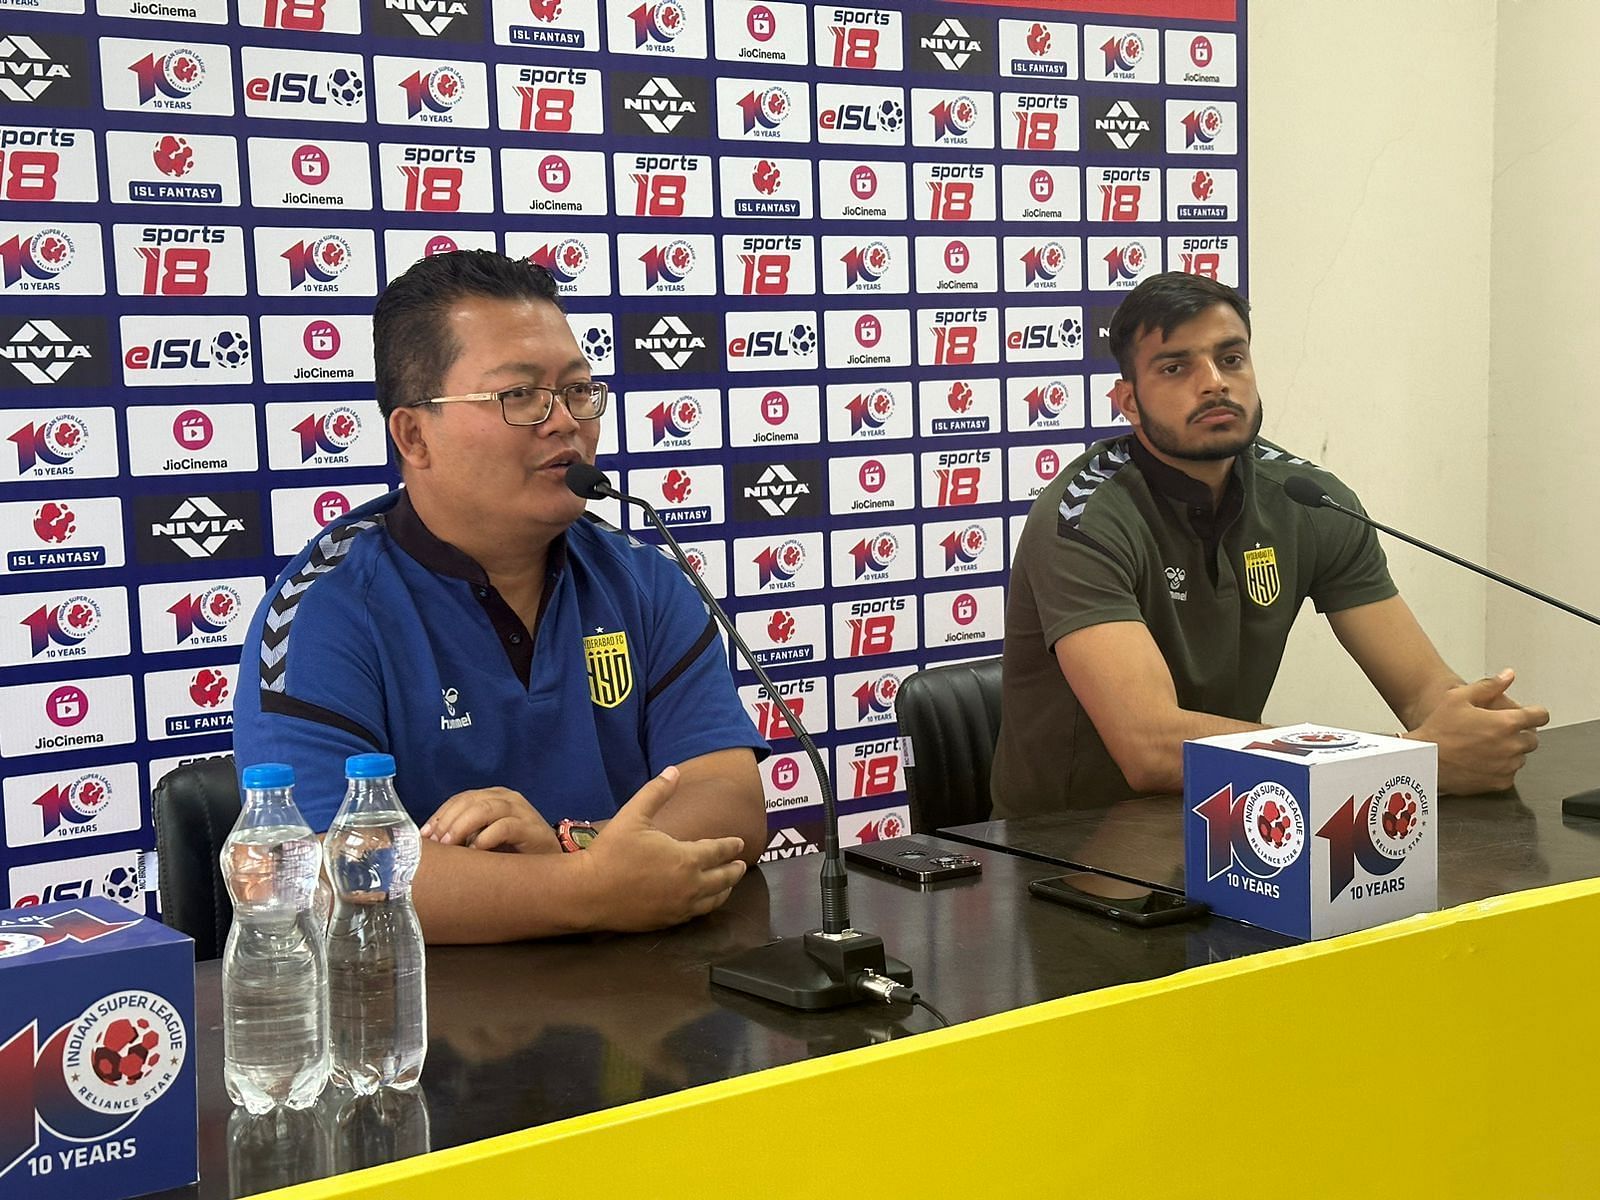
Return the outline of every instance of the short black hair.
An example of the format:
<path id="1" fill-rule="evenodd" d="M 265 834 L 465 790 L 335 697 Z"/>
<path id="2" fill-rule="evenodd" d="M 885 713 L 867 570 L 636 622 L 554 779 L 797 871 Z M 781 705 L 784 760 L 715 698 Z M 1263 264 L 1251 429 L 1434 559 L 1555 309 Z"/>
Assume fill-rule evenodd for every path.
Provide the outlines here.
<path id="1" fill-rule="evenodd" d="M 461 351 L 449 332 L 445 317 L 462 300 L 479 297 L 510 300 L 546 300 L 565 313 L 554 277 L 545 267 L 488 250 L 457 250 L 422 258 L 386 287 L 372 314 L 376 397 L 385 420 L 395 408 L 415 404 L 438 394 L 442 381 Z"/>
<path id="2" fill-rule="evenodd" d="M 1212 279 L 1183 272 L 1166 272 L 1150 276 L 1136 286 L 1117 309 L 1110 322 L 1109 341 L 1112 354 L 1118 362 L 1122 378 L 1134 380 L 1133 354 L 1136 343 L 1147 332 L 1160 328 L 1164 341 L 1178 327 L 1218 304 L 1226 304 L 1238 314 L 1248 333 L 1250 329 L 1249 302 L 1236 289 Z"/>

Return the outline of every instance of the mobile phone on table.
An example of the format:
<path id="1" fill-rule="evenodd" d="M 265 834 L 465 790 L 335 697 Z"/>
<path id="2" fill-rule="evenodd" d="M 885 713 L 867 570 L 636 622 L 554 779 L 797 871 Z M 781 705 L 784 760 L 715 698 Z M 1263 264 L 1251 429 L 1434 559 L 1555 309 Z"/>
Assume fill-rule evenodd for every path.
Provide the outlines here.
<path id="1" fill-rule="evenodd" d="M 919 837 L 912 835 L 848 847 L 843 852 L 848 863 L 881 871 L 907 880 L 924 883 L 981 873 L 981 861 L 972 855 L 948 849 Z"/>
<path id="2" fill-rule="evenodd" d="M 1209 912 L 1209 907 L 1202 902 L 1192 901 L 1182 895 L 1130 882 L 1095 872 L 1076 872 L 1066 875 L 1033 881 L 1029 885 L 1030 892 L 1039 897 L 1101 915 L 1110 919 L 1142 927 L 1158 926 L 1191 919 Z"/>

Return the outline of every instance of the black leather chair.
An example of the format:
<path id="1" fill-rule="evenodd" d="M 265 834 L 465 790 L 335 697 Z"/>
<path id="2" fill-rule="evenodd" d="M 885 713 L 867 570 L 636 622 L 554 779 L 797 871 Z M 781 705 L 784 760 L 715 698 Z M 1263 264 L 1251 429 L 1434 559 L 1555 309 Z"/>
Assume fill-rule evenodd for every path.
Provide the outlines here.
<path id="1" fill-rule="evenodd" d="M 232 904 L 221 875 L 219 857 L 222 846 L 243 808 L 232 754 L 185 763 L 166 774 L 153 788 L 152 808 L 157 839 L 159 891 L 164 923 L 194 939 L 197 961 L 220 957 L 233 916 Z"/>
<path id="2" fill-rule="evenodd" d="M 990 778 L 1001 713 L 1001 658 L 924 669 L 904 679 L 895 702 L 900 735 L 911 740 L 906 779 L 912 831 L 929 833 L 943 827 L 985 820 L 991 815 Z"/>

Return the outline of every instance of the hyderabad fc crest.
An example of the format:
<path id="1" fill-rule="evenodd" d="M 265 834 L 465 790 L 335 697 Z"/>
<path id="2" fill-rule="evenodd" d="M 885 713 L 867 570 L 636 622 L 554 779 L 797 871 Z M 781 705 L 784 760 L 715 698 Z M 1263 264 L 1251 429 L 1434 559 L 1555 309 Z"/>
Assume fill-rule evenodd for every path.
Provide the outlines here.
<path id="1" fill-rule="evenodd" d="M 1271 606 L 1280 594 L 1281 583 L 1274 547 L 1264 547 L 1247 551 L 1244 556 L 1246 590 L 1251 600 L 1261 607 Z"/>
<path id="2" fill-rule="evenodd" d="M 606 708 L 616 708 L 632 693 L 634 680 L 625 631 L 613 633 L 600 633 L 584 637 L 584 652 L 590 694 L 593 704 Z"/>

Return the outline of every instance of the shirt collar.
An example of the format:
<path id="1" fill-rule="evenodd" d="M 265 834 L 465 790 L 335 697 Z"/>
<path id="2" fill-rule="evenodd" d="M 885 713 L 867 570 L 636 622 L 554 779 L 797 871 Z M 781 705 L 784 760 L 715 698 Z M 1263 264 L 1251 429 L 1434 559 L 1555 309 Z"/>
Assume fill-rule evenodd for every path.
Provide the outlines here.
<path id="1" fill-rule="evenodd" d="M 456 547 L 440 539 L 425 526 L 410 500 L 408 490 L 403 488 L 394 507 L 388 514 L 386 522 L 389 535 L 401 549 L 423 566 L 436 574 L 462 579 L 478 586 L 488 586 L 489 580 L 486 572 L 477 561 Z M 548 552 L 546 577 L 555 577 L 565 568 L 567 556 L 566 538 L 564 531 L 551 542 Z"/>
<path id="2" fill-rule="evenodd" d="M 1234 458 L 1227 484 L 1220 502 L 1214 506 L 1209 487 L 1186 473 L 1162 461 L 1150 452 L 1136 434 L 1129 434 L 1131 458 L 1154 491 L 1179 502 L 1192 512 L 1196 510 L 1225 519 L 1237 513 L 1242 506 L 1246 487 L 1246 463 L 1256 451 L 1253 442 Z"/>

